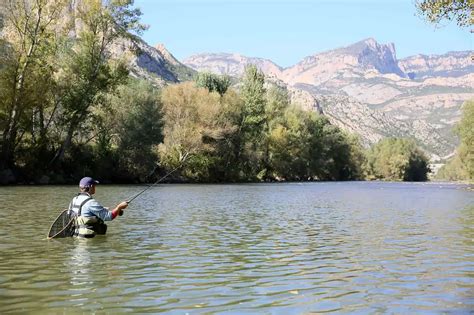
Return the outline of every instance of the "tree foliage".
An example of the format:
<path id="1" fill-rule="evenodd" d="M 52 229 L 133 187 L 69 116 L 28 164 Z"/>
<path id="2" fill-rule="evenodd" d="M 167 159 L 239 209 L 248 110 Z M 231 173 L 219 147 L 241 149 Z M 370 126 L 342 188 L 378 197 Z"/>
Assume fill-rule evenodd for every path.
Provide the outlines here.
<path id="1" fill-rule="evenodd" d="M 443 20 L 449 20 L 447 21 L 455 20 L 460 27 L 468 27 L 473 24 L 472 11 L 472 7 L 473 5 L 472 0 L 417 0 L 416 5 L 419 14 L 433 24 L 439 24 Z"/>
<path id="2" fill-rule="evenodd" d="M 429 172 L 428 159 L 424 153 L 417 147 L 414 141 L 408 139 L 398 138 L 387 138 L 380 141 L 369 150 L 367 157 L 367 167 L 369 175 L 373 178 L 397 181 L 425 181 Z"/>
<path id="3" fill-rule="evenodd" d="M 70 47 L 61 58 L 64 62 L 58 75 L 60 84 L 60 98 L 63 111 L 62 113 L 64 126 L 67 131 L 61 145 L 50 164 L 61 161 L 70 145 L 74 134 L 87 120 L 93 107 L 99 105 L 101 97 L 126 80 L 128 73 L 124 61 L 120 60 L 112 60 L 108 47 L 117 39 L 130 36 L 128 31 L 142 31 L 142 26 L 137 22 L 140 12 L 130 8 L 132 1 L 123 0 L 117 1 L 85 0 L 78 3 L 76 17 L 81 22 L 75 25 L 77 36 L 72 43 L 65 42 Z"/>
<path id="4" fill-rule="evenodd" d="M 263 76 L 253 67 L 249 67 L 244 77 L 240 94 L 230 88 L 222 96 L 216 92 L 210 92 L 208 88 L 200 88 L 190 83 L 184 83 L 167 87 L 163 91 L 164 142 L 158 147 L 162 166 L 172 169 L 179 166 L 183 156 L 190 156 L 182 171 L 182 177 L 195 181 L 251 181 L 274 180 L 335 180 L 360 179 L 363 175 L 361 170 L 363 161 L 362 148 L 356 139 L 345 134 L 338 128 L 331 125 L 327 119 L 315 113 L 302 110 L 299 106 L 291 105 L 285 89 L 274 85 L 264 86 Z"/>
<path id="5" fill-rule="evenodd" d="M 470 100 L 464 104 L 463 109 L 462 118 L 457 128 L 457 132 L 460 138 L 461 143 L 458 149 L 458 153 L 462 164 L 463 164 L 467 174 L 467 179 L 474 180 L 474 100 Z"/>
<path id="6" fill-rule="evenodd" d="M 237 132 L 236 118 L 239 114 L 240 104 L 235 93 L 229 91 L 222 96 L 216 92 L 211 92 L 205 88 L 196 87 L 193 83 L 188 82 L 167 87 L 163 91 L 162 95 L 163 105 L 163 117 L 165 122 L 163 131 L 164 140 L 158 149 L 162 165 L 172 168 L 179 167 L 185 157 L 190 157 L 183 169 L 183 174 L 188 178 L 196 181 L 201 180 L 212 180 L 217 162 L 230 158 L 224 151 L 222 157 L 219 153 L 230 148 L 233 135 Z"/>
<path id="7" fill-rule="evenodd" d="M 225 75 L 221 76 L 206 72 L 201 72 L 203 73 L 198 73 L 195 79 L 197 87 L 207 88 L 209 92 L 216 92 L 223 96 L 231 85 L 231 81 L 230 77 Z"/>
<path id="8" fill-rule="evenodd" d="M 23 140 L 36 142 L 36 140 L 41 141 L 44 135 L 45 112 L 51 104 L 51 94 L 54 88 L 54 70 L 53 66 L 57 50 L 56 37 L 63 35 L 62 28 L 58 27 L 61 13 L 65 6 L 65 1 L 23 1 L 9 0 L 6 6 L 5 26 L 2 32 L 2 41 L 6 42 L 5 54 L 1 57 L 3 65 L 0 70 L 0 101 L 0 124 L 2 128 L 1 151 L 1 163 L 0 168 L 8 168 L 14 166 L 15 158 L 15 152 L 21 144 Z M 27 134 L 32 135 L 29 139 Z"/>
<path id="9" fill-rule="evenodd" d="M 117 165 L 120 172 L 118 177 L 122 180 L 134 179 L 136 181 L 142 182 L 150 179 L 150 171 L 155 169 L 158 157 L 156 153 L 156 146 L 163 141 L 162 129 L 163 123 L 161 111 L 162 106 L 160 92 L 145 80 L 129 79 L 127 84 L 119 86 L 115 93 L 108 95 L 105 104 L 96 115 L 100 123 L 96 126 L 98 136 L 108 139 L 103 146 L 99 140 L 97 144 L 98 148 L 108 148 L 102 151 L 107 155 L 117 152 Z M 110 160 L 106 157 L 105 161 Z"/>
<path id="10" fill-rule="evenodd" d="M 139 23 L 140 11 L 131 8 L 132 0 L 113 1 L 85 0 L 70 5 L 70 1 L 64 0 L 8 0 L 5 11 L 5 24 L 1 36 L 2 49 L 0 73 L 0 125 L 2 132 L 0 147 L 1 152 L 0 169 L 15 169 L 22 165 L 28 174 L 35 168 L 38 172 L 49 172 L 61 166 L 65 171 L 69 166 L 62 164 L 74 161 L 77 151 L 71 147 L 87 144 L 82 140 L 90 138 L 90 126 L 95 122 L 93 113 L 103 102 L 103 98 L 128 77 L 125 63 L 119 60 L 112 60 L 109 50 L 112 44 L 117 38 L 130 37 L 130 31 L 140 32 L 143 28 Z M 72 149 L 67 157 L 68 149 Z"/>
<path id="11" fill-rule="evenodd" d="M 444 166 L 438 172 L 437 177 L 441 179 L 456 180 L 474 180 L 474 105 L 474 101 L 471 100 L 464 103 L 462 109 L 462 117 L 455 130 L 460 138 L 460 144 L 454 157 Z"/>

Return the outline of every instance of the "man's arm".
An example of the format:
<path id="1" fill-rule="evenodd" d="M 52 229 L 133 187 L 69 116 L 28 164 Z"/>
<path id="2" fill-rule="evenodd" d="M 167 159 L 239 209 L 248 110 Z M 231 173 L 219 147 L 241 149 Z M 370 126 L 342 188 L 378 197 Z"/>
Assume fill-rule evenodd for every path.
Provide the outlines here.
<path id="1" fill-rule="evenodd" d="M 113 220 L 116 216 L 120 214 L 120 212 L 128 206 L 128 202 L 123 202 L 118 205 L 111 211 L 101 205 L 95 200 L 91 200 L 88 205 L 90 211 L 95 215 L 104 221 L 109 221 Z"/>

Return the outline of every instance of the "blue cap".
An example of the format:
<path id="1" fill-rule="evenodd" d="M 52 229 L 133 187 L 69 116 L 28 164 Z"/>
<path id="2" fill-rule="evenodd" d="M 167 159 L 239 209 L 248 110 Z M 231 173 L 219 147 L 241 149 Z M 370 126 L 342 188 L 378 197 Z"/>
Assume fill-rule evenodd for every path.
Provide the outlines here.
<path id="1" fill-rule="evenodd" d="M 92 185 L 99 184 L 99 181 L 96 180 L 90 177 L 85 177 L 81 179 L 79 183 L 79 187 L 84 188 L 91 187 Z"/>

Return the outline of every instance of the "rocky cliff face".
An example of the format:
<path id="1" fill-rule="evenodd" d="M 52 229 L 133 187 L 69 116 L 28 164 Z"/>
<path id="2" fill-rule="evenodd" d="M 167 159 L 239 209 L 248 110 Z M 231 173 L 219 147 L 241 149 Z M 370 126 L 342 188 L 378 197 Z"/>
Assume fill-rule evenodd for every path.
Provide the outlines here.
<path id="1" fill-rule="evenodd" d="M 343 128 L 359 134 L 365 144 L 369 145 L 386 136 L 401 136 L 415 138 L 435 160 L 446 158 L 454 151 L 457 143 L 452 131 L 454 125 L 460 118 L 460 108 L 463 102 L 474 97 L 474 68 L 470 52 L 452 52 L 442 55 L 425 56 L 419 55 L 397 60 L 394 44 L 380 44 L 370 38 L 349 46 L 309 56 L 293 66 L 283 69 L 270 61 L 256 58 L 247 58 L 239 55 L 227 54 L 203 54 L 186 59 L 183 63 L 198 71 L 207 70 L 215 73 L 241 76 L 245 64 L 252 63 L 257 65 L 266 75 L 287 85 L 293 102 L 301 104 L 305 109 L 323 112 L 335 124 Z"/>
<path id="2" fill-rule="evenodd" d="M 202 72 L 207 72 L 225 74 L 236 77 L 240 77 L 243 73 L 246 65 L 251 64 L 255 65 L 268 76 L 279 77 L 281 76 L 281 68 L 270 60 L 258 58 L 246 57 L 239 54 L 219 53 L 213 53 L 209 54 L 201 54 L 192 56 L 184 60 L 183 63 L 193 69 Z"/>
<path id="3" fill-rule="evenodd" d="M 381 74 L 394 74 L 400 77 L 406 76 L 398 66 L 395 54 L 395 49 L 393 44 L 383 45 L 379 44 L 373 39 L 367 39 L 346 47 L 322 53 L 307 57 L 295 65 L 284 70 L 282 74 L 282 79 L 286 82 L 291 85 L 302 83 L 318 86 L 320 85 L 333 84 L 333 81 L 346 78 L 356 78 L 362 76 L 364 73 L 372 71 Z"/>
<path id="4" fill-rule="evenodd" d="M 192 79 L 196 71 L 184 65 L 180 62 L 160 44 L 155 47 L 150 46 L 138 36 L 134 36 L 129 34 L 131 38 L 121 38 L 114 41 L 109 48 L 109 52 L 113 58 L 125 60 L 128 62 L 130 74 L 135 77 L 146 79 L 156 86 L 162 86 L 168 83 L 175 83 Z M 82 26 L 80 20 L 75 18 L 82 5 L 84 5 L 83 0 L 70 0 L 64 15 L 65 22 L 71 27 L 70 36 L 74 37 L 78 34 Z"/>
<path id="5" fill-rule="evenodd" d="M 155 47 L 150 46 L 138 37 L 134 40 L 124 39 L 115 42 L 111 49 L 112 54 L 118 58 L 125 58 L 128 62 L 131 75 L 137 77 L 146 79 L 158 86 L 162 86 L 168 83 L 175 83 L 192 79 L 195 73 L 195 71 L 179 62 L 172 54 L 167 51 L 163 45 L 158 45 Z"/>
<path id="6" fill-rule="evenodd" d="M 437 76 L 442 77 L 456 77 L 474 73 L 473 52 L 465 51 L 463 52 L 452 52 L 442 55 L 418 55 L 405 58 L 400 60 L 399 63 L 400 68 L 412 78 L 416 79 L 420 78 Z"/>
<path id="7" fill-rule="evenodd" d="M 377 70 L 380 74 L 392 73 L 396 74 L 404 78 L 405 75 L 398 65 L 396 55 L 394 43 L 386 44 L 378 44 L 372 37 L 347 47 L 333 51 L 333 54 L 352 55 L 356 57 L 358 62 L 355 66 L 366 71 L 369 70 Z"/>

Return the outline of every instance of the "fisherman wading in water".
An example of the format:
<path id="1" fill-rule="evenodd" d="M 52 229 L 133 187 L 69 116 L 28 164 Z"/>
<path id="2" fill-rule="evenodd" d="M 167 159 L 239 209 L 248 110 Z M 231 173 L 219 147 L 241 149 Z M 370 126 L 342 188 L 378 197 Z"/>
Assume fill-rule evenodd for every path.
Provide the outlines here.
<path id="1" fill-rule="evenodd" d="M 73 211 L 77 216 L 76 218 L 74 236 L 80 237 L 91 238 L 97 234 L 102 235 L 106 234 L 107 226 L 103 221 L 111 221 L 119 215 L 123 214 L 123 209 L 127 208 L 128 202 L 124 201 L 119 204 L 111 211 L 99 204 L 92 196 L 95 192 L 95 187 L 99 182 L 90 177 L 85 177 L 80 180 L 79 186 L 80 188 L 80 193 L 73 198 L 69 206 L 69 211 Z"/>

